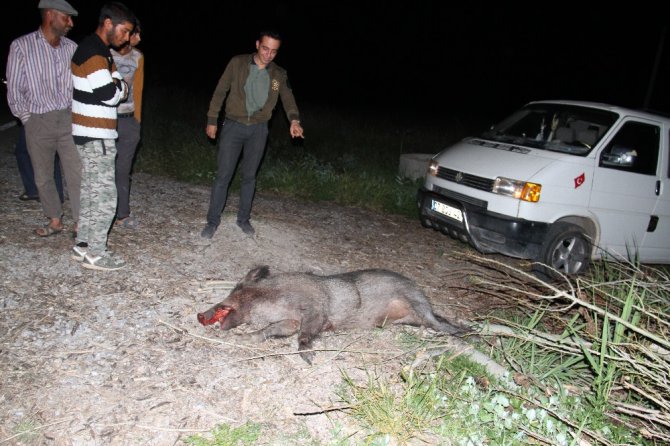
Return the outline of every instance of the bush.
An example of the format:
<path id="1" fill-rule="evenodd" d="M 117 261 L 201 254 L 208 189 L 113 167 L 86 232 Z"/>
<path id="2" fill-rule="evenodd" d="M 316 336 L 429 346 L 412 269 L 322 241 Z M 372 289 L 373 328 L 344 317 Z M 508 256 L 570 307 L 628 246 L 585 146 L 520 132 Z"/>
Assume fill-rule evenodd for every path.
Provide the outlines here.
<path id="1" fill-rule="evenodd" d="M 447 145 L 465 136 L 468 129 L 456 119 L 428 121 L 419 117 L 375 111 L 355 111 L 333 110 L 307 105 L 302 106 L 301 117 L 305 131 L 305 140 L 292 140 L 289 135 L 287 120 L 279 104 L 270 123 L 270 134 L 265 158 L 259 171 L 257 185 L 260 192 L 273 193 L 316 201 L 329 201 L 381 211 L 416 216 L 415 196 L 420 183 L 397 178 L 399 158 L 402 153 L 435 153 Z M 135 166 L 136 171 L 167 176 L 183 181 L 210 186 L 216 175 L 217 145 L 208 139 L 204 132 L 209 98 L 202 94 L 192 94 L 149 85 L 145 91 L 142 139 Z M 232 190 L 238 190 L 239 178 L 233 181 Z"/>

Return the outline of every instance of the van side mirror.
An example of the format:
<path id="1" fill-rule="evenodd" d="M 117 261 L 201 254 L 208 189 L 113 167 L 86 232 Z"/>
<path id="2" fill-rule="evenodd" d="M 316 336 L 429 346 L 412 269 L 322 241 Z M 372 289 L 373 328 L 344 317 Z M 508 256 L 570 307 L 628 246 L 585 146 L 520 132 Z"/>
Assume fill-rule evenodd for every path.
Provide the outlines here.
<path id="1" fill-rule="evenodd" d="M 635 149 L 631 149 L 620 146 L 613 146 L 610 152 L 602 152 L 601 159 L 601 166 L 620 167 L 633 167 L 634 164 L 637 157 L 637 153 Z"/>

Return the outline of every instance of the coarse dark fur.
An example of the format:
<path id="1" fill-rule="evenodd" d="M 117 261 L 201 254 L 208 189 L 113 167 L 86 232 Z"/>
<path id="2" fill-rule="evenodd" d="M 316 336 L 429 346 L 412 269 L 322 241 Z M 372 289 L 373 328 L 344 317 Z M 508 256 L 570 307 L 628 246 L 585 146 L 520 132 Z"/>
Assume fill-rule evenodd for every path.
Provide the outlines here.
<path id="1" fill-rule="evenodd" d="M 308 351 L 311 347 L 313 339 L 325 330 L 370 329 L 391 323 L 423 326 L 451 334 L 463 333 L 466 329 L 454 325 L 435 315 L 426 297 L 413 281 L 395 272 L 379 269 L 369 269 L 328 276 L 320 276 L 308 273 L 286 273 L 271 275 L 268 266 L 261 266 L 251 270 L 223 301 L 203 313 L 198 313 L 198 320 L 204 324 L 213 317 L 217 309 L 227 314 L 220 320 L 220 329 L 227 330 L 246 323 L 259 330 L 246 336 L 248 340 L 260 341 L 272 337 L 285 337 L 298 333 L 299 349 L 303 358 L 310 364 L 314 354 Z"/>

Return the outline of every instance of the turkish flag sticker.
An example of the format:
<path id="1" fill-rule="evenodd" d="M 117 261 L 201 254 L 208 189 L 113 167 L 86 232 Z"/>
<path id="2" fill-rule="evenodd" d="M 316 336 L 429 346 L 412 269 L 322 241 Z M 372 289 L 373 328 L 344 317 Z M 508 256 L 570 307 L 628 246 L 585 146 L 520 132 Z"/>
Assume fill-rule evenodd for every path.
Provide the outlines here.
<path id="1" fill-rule="evenodd" d="M 574 185 L 575 189 L 579 187 L 584 183 L 585 179 L 585 175 L 583 172 L 582 174 L 575 178 L 574 179 Z"/>

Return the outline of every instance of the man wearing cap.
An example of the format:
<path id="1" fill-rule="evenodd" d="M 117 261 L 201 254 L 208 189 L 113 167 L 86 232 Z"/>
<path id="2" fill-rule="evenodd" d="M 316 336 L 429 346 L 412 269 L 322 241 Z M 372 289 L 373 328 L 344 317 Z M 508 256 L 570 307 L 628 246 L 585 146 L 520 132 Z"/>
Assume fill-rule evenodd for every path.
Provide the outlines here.
<path id="1" fill-rule="evenodd" d="M 79 13 L 65 0 L 40 0 L 39 5 L 42 21 L 38 30 L 18 38 L 12 42 L 7 64 L 8 104 L 12 113 L 21 120 L 25 128 L 27 145 L 34 169 L 35 180 L 43 210 L 49 222 L 35 231 L 38 236 L 44 237 L 59 233 L 64 229 L 62 204 L 54 182 L 54 160 L 57 152 L 64 171 L 75 230 L 79 217 L 81 173 L 81 162 L 72 135 L 71 105 L 73 89 L 70 61 L 78 45 L 64 36 L 74 27 L 72 17 Z"/>

